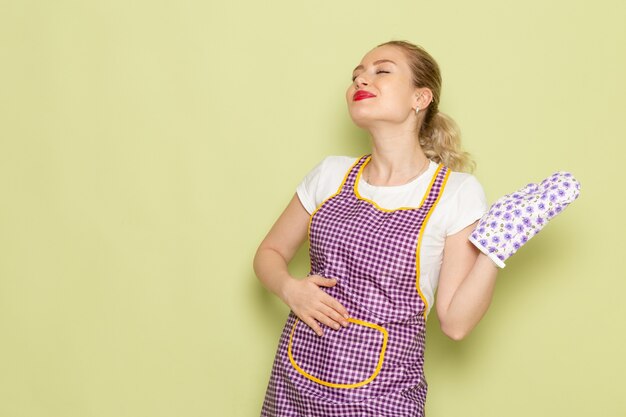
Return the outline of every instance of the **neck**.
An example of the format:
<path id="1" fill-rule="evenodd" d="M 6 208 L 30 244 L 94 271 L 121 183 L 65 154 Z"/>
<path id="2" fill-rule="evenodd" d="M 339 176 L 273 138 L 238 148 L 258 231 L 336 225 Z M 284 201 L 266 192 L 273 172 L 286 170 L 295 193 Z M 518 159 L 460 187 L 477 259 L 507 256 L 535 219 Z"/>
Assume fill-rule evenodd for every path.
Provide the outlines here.
<path id="1" fill-rule="evenodd" d="M 372 157 L 365 169 L 367 173 L 366 177 L 368 182 L 373 185 L 383 185 L 390 186 L 403 184 L 418 176 L 428 168 L 429 162 L 421 147 L 414 131 L 410 129 L 402 129 L 397 127 L 390 129 L 379 128 L 370 130 L 372 150 Z"/>

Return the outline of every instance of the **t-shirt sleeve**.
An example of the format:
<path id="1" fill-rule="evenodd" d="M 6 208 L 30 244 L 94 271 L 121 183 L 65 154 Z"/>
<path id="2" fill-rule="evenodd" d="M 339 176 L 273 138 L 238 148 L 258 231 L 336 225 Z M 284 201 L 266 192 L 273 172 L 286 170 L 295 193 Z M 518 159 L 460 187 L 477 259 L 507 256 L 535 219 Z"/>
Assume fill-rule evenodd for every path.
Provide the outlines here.
<path id="1" fill-rule="evenodd" d="M 315 210 L 317 206 L 316 198 L 317 190 L 319 185 L 323 170 L 328 158 L 326 158 L 318 163 L 301 181 L 296 188 L 296 192 L 302 204 L 309 214 L 312 214 Z"/>
<path id="2" fill-rule="evenodd" d="M 466 180 L 462 183 L 457 191 L 453 200 L 448 218 L 448 223 L 446 229 L 446 236 L 454 234 L 463 229 L 482 217 L 488 210 L 487 200 L 482 186 L 476 177 L 470 174 Z"/>
<path id="3" fill-rule="evenodd" d="M 322 202 L 332 195 L 337 192 L 342 183 L 348 169 L 356 162 L 357 158 L 346 156 L 335 156 L 331 155 L 326 157 L 313 168 L 302 180 L 296 188 L 296 192 L 302 204 L 307 211 L 312 214 Z"/>

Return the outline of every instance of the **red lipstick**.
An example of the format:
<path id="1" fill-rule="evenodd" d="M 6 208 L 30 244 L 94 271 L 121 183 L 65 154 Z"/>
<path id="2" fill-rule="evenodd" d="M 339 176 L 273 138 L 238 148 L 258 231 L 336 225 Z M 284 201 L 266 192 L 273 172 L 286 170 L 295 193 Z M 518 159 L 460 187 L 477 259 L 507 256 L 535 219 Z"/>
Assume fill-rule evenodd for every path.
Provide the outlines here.
<path id="1" fill-rule="evenodd" d="M 374 94 L 368 92 L 363 90 L 358 90 L 353 96 L 353 101 L 357 101 L 369 98 L 376 97 Z"/>

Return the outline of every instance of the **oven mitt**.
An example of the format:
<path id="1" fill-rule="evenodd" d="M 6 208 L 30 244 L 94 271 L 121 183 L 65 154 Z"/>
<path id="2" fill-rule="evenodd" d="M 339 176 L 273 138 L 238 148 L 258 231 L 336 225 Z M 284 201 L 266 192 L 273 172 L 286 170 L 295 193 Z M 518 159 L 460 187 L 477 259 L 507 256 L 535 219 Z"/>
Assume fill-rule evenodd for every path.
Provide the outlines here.
<path id="1" fill-rule="evenodd" d="M 469 236 L 469 240 L 484 253 L 500 268 L 505 268 L 504 261 L 512 255 L 531 238 L 535 235 L 554 217 L 560 213 L 579 196 L 580 184 L 570 172 L 558 171 L 545 179 L 539 184 L 531 183 L 514 193 L 506 195 L 497 200 L 480 220 L 477 226 Z"/>

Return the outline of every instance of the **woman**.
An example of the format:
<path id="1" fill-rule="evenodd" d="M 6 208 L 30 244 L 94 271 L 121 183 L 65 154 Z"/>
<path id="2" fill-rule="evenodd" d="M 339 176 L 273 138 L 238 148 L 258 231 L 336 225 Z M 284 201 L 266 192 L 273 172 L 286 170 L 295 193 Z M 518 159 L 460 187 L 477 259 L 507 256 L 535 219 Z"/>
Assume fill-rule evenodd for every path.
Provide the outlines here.
<path id="1" fill-rule="evenodd" d="M 467 153 L 460 150 L 459 132 L 451 119 L 438 111 L 441 83 L 438 65 L 424 49 L 401 40 L 381 44 L 366 54 L 356 68 L 345 96 L 353 123 L 370 132 L 372 153 L 358 158 L 328 157 L 315 167 L 298 186 L 296 194 L 261 243 L 254 259 L 255 272 L 262 283 L 292 309 L 281 336 L 261 415 L 267 416 L 423 416 L 427 391 L 423 368 L 426 321 L 436 294 L 436 309 L 442 331 L 453 340 L 461 340 L 475 327 L 490 305 L 498 270 L 491 253 L 470 242 L 470 235 L 488 209 L 482 186 L 472 174 L 461 172 L 471 163 Z M 287 265 L 308 234 L 310 243 L 311 272 L 305 279 L 296 279 L 289 274 Z"/>

